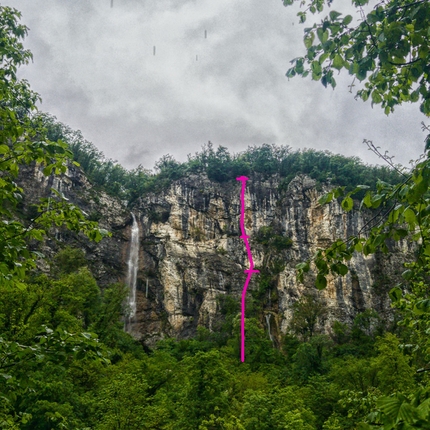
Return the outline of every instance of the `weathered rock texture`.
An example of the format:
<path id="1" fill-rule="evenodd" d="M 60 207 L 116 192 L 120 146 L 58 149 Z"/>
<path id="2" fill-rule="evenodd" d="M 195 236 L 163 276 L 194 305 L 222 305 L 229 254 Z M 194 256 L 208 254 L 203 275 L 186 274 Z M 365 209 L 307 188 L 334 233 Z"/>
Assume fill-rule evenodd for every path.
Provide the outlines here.
<path id="1" fill-rule="evenodd" d="M 166 192 L 142 198 L 137 208 L 141 225 L 140 291 L 138 297 L 138 309 L 134 330 L 147 339 L 160 337 L 164 334 L 181 337 L 194 334 L 198 325 L 212 326 L 219 318 L 218 296 L 228 294 L 240 298 L 246 275 L 242 272 L 248 267 L 246 251 L 240 237 L 240 183 L 218 184 L 200 176 L 190 176 L 173 184 Z M 350 272 L 345 278 L 330 278 L 326 290 L 317 293 L 311 274 L 302 285 L 296 281 L 295 264 L 310 258 L 316 249 L 331 244 L 335 239 L 357 233 L 366 221 L 366 217 L 356 210 L 346 214 L 336 201 L 322 207 L 317 200 L 326 190 L 317 191 L 314 181 L 306 177 L 296 177 L 283 192 L 278 189 L 279 181 L 275 176 L 267 179 L 254 175 L 247 183 L 245 199 L 246 208 L 245 223 L 256 267 L 262 269 L 275 260 L 283 262 L 285 267 L 274 279 L 274 291 L 269 291 L 263 299 L 263 313 L 271 313 L 275 318 L 271 325 L 275 333 L 286 332 L 292 315 L 292 304 L 303 294 L 312 294 L 327 304 L 329 312 L 324 328 L 328 331 L 333 318 L 349 324 L 358 312 L 371 308 L 387 319 L 391 316 L 387 291 L 402 270 L 402 262 L 409 251 L 404 243 L 404 249 L 398 249 L 389 256 L 374 256 L 366 258 L 358 254 L 349 262 Z M 270 225 L 276 233 L 292 239 L 292 247 L 275 255 L 255 240 L 260 228 Z M 250 281 L 249 294 L 259 289 L 259 274 Z M 147 279 L 149 287 L 148 299 L 143 294 Z"/>
<path id="2" fill-rule="evenodd" d="M 219 184 L 210 181 L 204 176 L 190 176 L 175 182 L 164 192 L 142 197 L 133 210 L 140 227 L 140 244 L 136 316 L 129 326 L 131 333 L 149 345 L 166 336 L 187 337 L 196 333 L 197 326 L 218 327 L 220 317 L 218 297 L 228 294 L 240 299 L 248 265 L 247 254 L 240 236 L 240 182 Z M 262 271 L 275 263 L 286 266 L 272 275 L 268 291 L 261 292 L 259 274 L 252 277 L 248 295 L 260 291 L 262 306 L 261 321 L 266 321 L 263 314 L 275 316 L 271 320 L 272 334 L 277 335 L 287 331 L 292 314 L 292 304 L 304 294 L 312 294 L 327 305 L 329 318 L 325 321 L 325 331 L 329 330 L 332 319 L 350 323 L 358 312 L 371 308 L 387 319 L 391 317 L 387 292 L 402 269 L 402 263 L 411 251 L 405 243 L 388 257 L 379 255 L 366 258 L 357 254 L 349 263 L 350 273 L 343 278 L 329 278 L 326 290 L 317 293 L 311 273 L 302 285 L 296 281 L 295 265 L 311 257 L 317 248 L 325 247 L 337 239 L 357 233 L 366 221 L 366 216 L 355 210 L 345 214 L 336 200 L 325 206 L 319 206 L 318 199 L 326 190 L 317 190 L 314 182 L 306 177 L 296 177 L 285 189 L 279 190 L 279 178 L 253 175 L 247 183 L 245 198 L 246 211 L 245 224 L 256 268 Z M 123 203 L 101 192 L 94 190 L 79 170 L 72 168 L 61 179 L 45 178 L 35 168 L 24 171 L 21 181 L 26 191 L 26 206 L 40 196 L 48 196 L 51 187 L 56 188 L 114 234 L 97 245 L 82 238 L 73 237 L 73 243 L 85 249 L 95 275 L 103 285 L 120 280 L 125 281 L 129 247 L 131 216 Z M 258 232 L 269 225 L 278 236 L 288 237 L 293 241 L 290 248 L 276 252 L 257 242 Z M 55 240 L 62 242 L 72 240 L 66 233 L 60 233 Z M 59 249 L 52 238 L 47 248 Z"/>
<path id="3" fill-rule="evenodd" d="M 60 176 L 44 176 L 39 166 L 34 165 L 21 168 L 18 182 L 24 190 L 24 198 L 20 208 L 24 216 L 29 222 L 36 214 L 31 207 L 39 202 L 41 198 L 58 198 L 51 190 L 53 189 L 61 193 L 72 203 L 81 208 L 91 220 L 98 221 L 101 228 L 105 228 L 112 233 L 112 237 L 108 237 L 97 243 L 91 242 L 82 234 L 77 235 L 65 229 L 54 226 L 48 233 L 48 240 L 42 245 L 41 250 L 48 260 L 65 244 L 83 249 L 90 264 L 91 269 L 101 286 L 120 281 L 124 281 L 126 267 L 125 262 L 129 237 L 128 225 L 131 221 L 130 213 L 124 203 L 93 187 L 79 168 L 71 165 L 65 174 Z M 34 246 L 40 246 L 37 242 Z M 48 265 L 45 269 L 50 270 Z"/>

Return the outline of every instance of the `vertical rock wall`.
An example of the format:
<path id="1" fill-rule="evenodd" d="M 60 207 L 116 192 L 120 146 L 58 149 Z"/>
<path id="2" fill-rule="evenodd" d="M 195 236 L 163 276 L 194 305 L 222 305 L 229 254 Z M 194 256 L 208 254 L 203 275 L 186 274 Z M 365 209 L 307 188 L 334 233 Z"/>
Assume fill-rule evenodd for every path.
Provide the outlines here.
<path id="1" fill-rule="evenodd" d="M 245 278 L 244 270 L 248 267 L 247 253 L 240 237 L 240 183 L 236 181 L 222 184 L 210 182 L 205 176 L 191 176 L 174 182 L 165 192 L 144 196 L 133 209 L 140 227 L 139 267 L 137 279 L 137 311 L 130 328 L 131 333 L 149 345 L 166 336 L 185 337 L 195 335 L 198 325 L 216 329 L 221 318 L 218 300 L 220 296 L 231 295 L 240 299 Z M 276 264 L 284 266 L 272 277 L 269 290 L 261 294 L 265 315 L 271 315 L 271 326 L 276 333 L 286 331 L 292 315 L 292 304 L 304 294 L 314 294 L 328 306 L 329 315 L 324 328 L 329 331 L 332 319 L 350 323 L 358 312 L 372 308 L 385 318 L 390 319 L 390 307 L 387 293 L 403 269 L 402 264 L 412 252 L 405 242 L 388 256 L 380 255 L 366 257 L 357 254 L 349 263 L 350 271 L 344 278 L 328 278 L 328 287 L 322 292 L 315 291 L 312 272 L 302 285 L 296 281 L 295 265 L 309 258 L 317 249 L 330 245 L 337 237 L 345 238 L 360 231 L 369 216 L 354 210 L 345 214 L 336 200 L 325 206 L 319 206 L 318 199 L 326 190 L 316 188 L 314 181 L 306 177 L 297 177 L 281 190 L 276 176 L 266 178 L 260 175 L 252 175 L 247 183 L 245 198 L 245 224 L 257 270 Z M 25 190 L 24 211 L 40 197 L 50 196 L 50 188 L 55 188 L 93 217 L 97 218 L 103 227 L 111 231 L 114 235 L 97 244 L 89 242 L 84 238 L 62 233 L 47 241 L 44 251 L 49 257 L 64 243 L 83 248 L 101 285 L 126 280 L 126 261 L 129 250 L 132 218 L 124 203 L 93 189 L 80 170 L 72 167 L 62 178 L 44 177 L 34 165 L 22 170 L 20 181 Z M 292 247 L 273 254 L 256 238 L 263 227 L 269 227 L 280 237 L 292 239 Z M 260 275 L 254 275 L 251 281 L 248 294 L 259 291 Z"/>
<path id="2" fill-rule="evenodd" d="M 243 272 L 248 266 L 246 251 L 240 237 L 240 183 L 217 184 L 201 176 L 191 176 L 174 183 L 167 192 L 142 198 L 138 206 L 142 226 L 140 276 L 140 293 L 138 299 L 137 331 L 148 341 L 167 335 L 183 337 L 194 334 L 198 325 L 204 325 L 209 328 L 220 318 L 217 297 L 228 294 L 240 298 L 245 276 Z M 336 200 L 324 206 L 319 205 L 318 199 L 326 190 L 317 191 L 314 181 L 306 177 L 296 177 L 283 192 L 279 190 L 279 181 L 277 177 L 265 178 L 255 175 L 247 183 L 245 224 L 256 266 L 261 268 L 270 263 L 271 257 L 263 246 L 255 240 L 260 228 L 270 226 L 280 235 L 292 239 L 292 247 L 277 255 L 277 260 L 281 259 L 285 267 L 276 278 L 276 289 L 273 301 L 265 304 L 266 311 L 276 316 L 272 323 L 282 332 L 286 331 L 292 315 L 292 305 L 302 294 L 313 294 L 326 303 L 330 313 L 325 325 L 328 331 L 333 318 L 349 323 L 357 313 L 371 307 L 387 318 L 391 318 L 387 292 L 391 285 L 389 280 L 399 276 L 405 256 L 411 251 L 406 248 L 397 249 L 388 260 L 386 256 L 365 257 L 357 254 L 349 263 L 350 273 L 342 278 L 329 278 L 326 290 L 316 293 L 311 273 L 302 285 L 296 281 L 295 265 L 309 258 L 317 249 L 331 244 L 335 239 L 357 233 L 366 221 L 366 216 L 355 210 L 345 214 Z M 257 275 L 251 280 L 250 291 L 257 290 L 259 281 Z M 149 286 L 148 299 L 143 293 L 147 278 Z"/>

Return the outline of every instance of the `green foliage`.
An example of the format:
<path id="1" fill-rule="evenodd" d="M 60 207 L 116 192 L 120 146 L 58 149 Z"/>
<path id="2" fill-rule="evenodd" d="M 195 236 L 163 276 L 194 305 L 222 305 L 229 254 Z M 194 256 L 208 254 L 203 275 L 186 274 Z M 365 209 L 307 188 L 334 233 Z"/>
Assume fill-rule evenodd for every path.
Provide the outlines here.
<path id="1" fill-rule="evenodd" d="M 427 336 L 430 331 L 430 314 L 428 282 L 430 271 L 430 213 L 429 209 L 430 161 L 427 153 L 407 174 L 402 171 L 403 179 L 396 184 L 379 179 L 375 190 L 367 190 L 358 209 L 351 196 L 363 193 L 364 185 L 352 189 L 338 188 L 320 198 L 320 205 L 342 196 L 341 206 L 346 212 L 363 208 L 374 210 L 374 215 L 356 235 L 343 240 L 339 239 L 326 249 L 319 249 L 312 258 L 314 265 L 307 261 L 297 266 L 299 280 L 315 266 L 317 273 L 317 287 L 325 288 L 328 274 L 345 276 L 349 271 L 348 262 L 356 252 L 366 256 L 380 252 L 389 253 L 395 243 L 413 242 L 415 261 L 404 264 L 403 283 L 391 288 L 390 297 L 401 318 L 399 325 L 403 326 L 402 341 L 392 334 L 386 334 L 376 342 L 376 356 L 367 358 L 342 360 L 332 370 L 350 389 L 343 393 L 343 398 L 339 403 L 344 410 L 349 410 L 347 418 L 342 417 L 342 408 L 326 424 L 327 428 L 351 428 L 360 420 L 359 429 L 382 428 L 386 429 L 429 428 L 428 377 L 419 375 L 428 371 L 430 344 Z M 305 29 L 304 41 L 307 52 L 305 56 L 291 61 L 294 65 L 287 73 L 287 77 L 311 75 L 313 80 L 321 80 L 324 86 L 337 84 L 332 76 L 334 71 L 346 68 L 355 79 L 365 84 L 356 94 L 365 101 L 370 98 L 372 104 L 380 104 L 387 115 L 403 102 L 419 102 L 421 112 L 430 115 L 429 38 L 430 5 L 428 1 L 394 0 L 377 3 L 366 16 L 361 6 L 368 4 L 368 0 L 354 0 L 353 5 L 362 11 L 362 18 L 358 24 L 352 24 L 353 16 L 344 16 L 333 10 L 321 23 Z M 351 331 L 337 323 L 334 337 L 347 343 L 354 337 L 371 338 L 365 333 L 372 325 L 368 316 L 356 321 Z M 331 0 L 309 0 L 306 11 L 299 13 L 300 22 L 305 22 L 307 13 L 322 13 L 325 4 L 330 5 Z M 370 142 L 368 147 L 393 166 L 390 158 L 381 154 Z M 286 6 L 291 5 L 293 0 L 283 0 Z M 426 140 L 428 149 L 430 140 L 429 135 Z M 418 371 L 414 371 L 415 366 L 422 366 Z M 430 130 L 425 124 L 422 130 Z M 384 397 L 380 393 L 392 395 Z"/>
<path id="2" fill-rule="evenodd" d="M 373 424 L 380 424 L 377 426 L 371 426 L 367 424 L 362 424 L 360 428 L 364 430 L 373 428 L 396 429 L 430 429 L 430 398 L 428 389 L 420 389 L 412 395 L 408 396 L 396 393 L 388 397 L 382 397 L 378 399 L 377 404 L 378 410 L 369 414 L 368 420 Z"/>
<path id="3" fill-rule="evenodd" d="M 33 429 L 44 428 L 48 422 L 65 423 L 73 427 L 73 423 L 77 424 L 76 415 L 69 403 L 74 400 L 73 386 L 68 379 L 66 370 L 71 364 L 78 365 L 84 358 L 88 361 L 101 360 L 107 361 L 103 353 L 103 348 L 93 334 L 84 332 L 77 334 L 73 334 L 61 329 L 53 330 L 45 327 L 30 344 L 24 344 L 11 340 L 0 338 L 0 392 L 2 396 L 2 408 L 0 408 L 0 422 L 7 422 L 11 425 L 21 423 L 19 428 L 26 429 Z"/>
<path id="4" fill-rule="evenodd" d="M 187 162 L 179 163 L 170 155 L 163 156 L 155 165 L 155 173 L 140 166 L 130 171 L 126 170 L 115 161 L 108 159 L 91 143 L 85 140 L 80 131 L 73 131 L 67 126 L 57 121 L 55 117 L 45 113 L 39 113 L 34 120 L 41 124 L 50 138 L 59 138 L 67 144 L 73 154 L 74 160 L 79 163 L 88 178 L 97 188 L 126 200 L 131 204 L 142 195 L 151 192 L 158 192 L 167 187 L 174 181 L 195 174 L 206 174 L 210 180 L 221 183 L 229 181 L 236 183 L 236 177 L 255 173 L 267 176 L 278 175 L 282 178 L 280 189 L 285 189 L 289 182 L 298 174 L 306 174 L 320 183 L 324 183 L 330 178 L 331 183 L 353 189 L 358 183 L 373 185 L 377 178 L 392 183 L 399 182 L 399 176 L 394 170 L 383 167 L 367 166 L 356 157 L 347 157 L 332 154 L 327 151 L 306 150 L 292 151 L 290 147 L 264 144 L 260 146 L 249 147 L 246 151 L 231 155 L 227 148 L 220 146 L 215 150 L 211 142 L 203 146 L 201 151 L 189 156 Z M 153 214 L 155 223 L 160 221 L 159 214 Z"/>
<path id="5" fill-rule="evenodd" d="M 342 240 L 338 239 L 328 248 L 318 250 L 313 259 L 321 287 L 325 287 L 327 274 L 344 275 L 349 271 L 347 263 L 355 252 L 362 252 L 365 256 L 379 252 L 388 253 L 392 244 L 406 239 L 415 243 L 415 262 L 405 264 L 407 270 L 403 273 L 404 283 L 392 289 L 390 296 L 394 305 L 400 312 L 402 317 L 400 324 L 404 327 L 406 337 L 403 345 L 399 345 L 399 339 L 389 333 L 375 345 L 378 351 L 377 357 L 359 360 L 355 359 L 345 366 L 345 361 L 334 371 L 355 394 L 343 402 L 344 407 L 350 408 L 353 420 L 365 420 L 376 425 L 384 423 L 384 428 L 421 428 L 425 415 L 418 411 L 426 410 L 425 398 L 420 397 L 421 389 L 416 389 L 416 379 L 411 360 L 425 372 L 430 359 L 428 338 L 429 320 L 428 292 L 429 258 L 429 200 L 429 158 L 416 164 L 410 174 L 404 176 L 403 181 L 395 185 L 382 181 L 378 181 L 376 191 L 368 190 L 359 206 L 377 211 L 376 215 L 365 225 L 358 235 Z M 342 208 L 346 211 L 353 210 L 352 196 L 365 188 L 360 186 L 345 194 L 345 188 L 337 188 L 319 199 L 321 204 L 327 204 L 334 198 L 342 197 Z M 349 342 L 353 337 L 371 341 L 367 332 L 372 325 L 368 316 L 356 320 L 349 335 L 338 325 L 336 334 L 349 337 Z M 301 279 L 311 268 L 309 261 L 298 265 L 298 275 Z M 377 399 L 383 394 L 394 393 L 392 397 Z M 373 386 L 380 394 L 369 394 Z M 362 423 L 360 428 L 371 428 L 370 424 Z M 415 405 L 411 407 L 411 398 L 417 399 Z M 372 409 L 377 411 L 365 417 Z M 368 403 L 366 397 L 373 399 Z M 405 352 L 409 353 L 410 357 L 405 356 Z"/>
<path id="6" fill-rule="evenodd" d="M 41 276 L 33 283 L 25 282 L 28 270 L 36 267 L 35 260 L 44 256 L 28 249 L 29 240 L 43 241 L 52 228 L 65 227 L 73 231 L 85 233 L 89 238 L 99 241 L 107 232 L 97 229 L 97 224 L 87 220 L 77 207 L 69 203 L 59 194 L 32 207 L 25 220 L 21 221 L 18 216 L 23 190 L 15 183 L 22 165 L 35 165 L 47 176 L 66 172 L 72 154 L 64 142 L 50 140 L 37 116 L 33 115 L 39 96 L 30 90 L 28 83 L 16 77 L 17 68 L 32 59 L 31 53 L 24 49 L 20 41 L 27 33 L 27 28 L 19 23 L 20 13 L 12 8 L 0 6 L 1 61 L 0 76 L 0 117 L 2 126 L 0 132 L 0 284 L 0 428 L 21 429 L 74 428 L 82 427 L 82 423 L 75 412 L 76 403 L 75 388 L 67 374 L 68 369 L 85 361 L 109 363 L 104 347 L 93 333 L 86 331 L 93 317 L 98 288 L 92 276 L 85 270 L 56 281 Z M 82 264 L 79 259 L 65 269 L 73 271 Z"/>
<path id="7" fill-rule="evenodd" d="M 53 297 L 54 307 L 51 312 L 57 311 L 61 314 L 58 318 L 58 322 L 65 319 L 64 312 L 69 315 L 75 317 L 81 326 L 86 329 L 95 321 L 98 304 L 100 297 L 100 291 L 95 280 L 87 268 L 81 268 L 78 272 L 70 274 L 59 280 L 54 282 L 52 291 Z M 55 312 L 53 321 L 56 326 L 57 317 Z"/>
<path id="8" fill-rule="evenodd" d="M 67 246 L 58 253 L 55 257 L 54 261 L 55 271 L 61 274 L 69 274 L 75 272 L 82 267 L 86 266 L 88 263 L 86 259 L 85 254 L 81 249 L 74 248 Z"/>
<path id="9" fill-rule="evenodd" d="M 288 249 L 292 246 L 292 241 L 290 238 L 277 234 L 276 235 L 272 226 L 264 226 L 266 227 L 261 227 L 255 236 L 255 241 L 260 244 L 262 244 L 265 248 L 272 249 L 279 252 Z"/>
<path id="10" fill-rule="evenodd" d="M 203 418 L 209 417 L 211 412 L 216 411 L 222 415 L 229 409 L 229 394 L 232 384 L 232 375 L 227 368 L 227 364 L 219 351 L 213 350 L 206 353 L 202 352 L 197 353 L 194 357 L 188 357 L 183 360 L 182 365 L 182 371 L 179 377 L 183 388 L 179 394 L 178 398 L 177 413 L 179 421 L 183 425 L 178 425 L 178 429 L 190 425 L 197 429 Z"/>
<path id="11" fill-rule="evenodd" d="M 298 398 L 296 394 L 296 387 L 291 386 L 283 389 L 276 390 L 272 393 L 267 393 L 255 391 L 250 391 L 245 394 L 244 399 L 243 411 L 241 416 L 241 420 L 246 428 L 254 430 L 261 429 L 286 429 L 311 430 L 315 429 L 315 416 L 305 405 L 302 399 Z"/>
<path id="12" fill-rule="evenodd" d="M 393 112 L 395 106 L 407 102 L 420 102 L 420 111 L 430 115 L 430 77 L 428 67 L 430 59 L 430 37 L 428 30 L 430 23 L 430 6 L 427 1 L 401 0 L 392 0 L 375 4 L 372 10 L 366 15 L 361 7 L 370 2 L 366 0 L 353 0 L 353 4 L 361 14 L 362 18 L 358 24 L 352 15 L 342 16 L 340 12 L 332 11 L 319 23 L 304 29 L 304 42 L 306 49 L 306 55 L 292 60 L 293 66 L 286 73 L 289 78 L 296 75 L 311 76 L 313 80 L 321 81 L 324 86 L 330 85 L 334 88 L 336 84 L 333 72 L 345 69 L 356 79 L 365 84 L 356 94 L 364 101 L 370 99 L 372 104 L 380 104 L 386 114 Z M 306 22 L 307 12 L 314 14 L 322 12 L 325 3 L 330 6 L 333 0 L 310 0 L 301 2 L 302 6 L 307 3 L 307 9 L 298 14 L 301 23 Z M 294 1 L 284 0 L 284 5 L 291 5 Z"/>
<path id="13" fill-rule="evenodd" d="M 49 140 L 37 118 L 32 118 L 32 112 L 36 110 L 35 103 L 39 100 L 39 96 L 31 90 L 26 80 L 19 80 L 16 75 L 18 67 L 28 63 L 32 56 L 30 51 L 24 49 L 20 40 L 24 38 L 28 30 L 26 26 L 19 24 L 20 13 L 16 10 L 5 6 L 0 6 L 0 32 L 2 43 L 0 49 L 0 118 L 1 122 L 0 141 L 0 285 L 21 286 L 27 270 L 35 266 L 34 260 L 42 256 L 28 249 L 27 244 L 30 239 L 42 240 L 47 232 L 53 225 L 58 226 L 66 225 L 68 229 L 83 232 L 95 240 L 100 240 L 104 233 L 96 228 L 97 224 L 86 220 L 79 208 L 67 203 L 58 192 L 57 197 L 49 202 L 42 202 L 38 209 L 38 215 L 27 224 L 17 220 L 14 215 L 18 206 L 22 199 L 22 190 L 15 181 L 22 165 L 36 164 L 41 167 L 44 175 L 58 174 L 66 172 L 68 160 L 72 155 L 65 143 L 60 141 L 54 142 Z"/>
<path id="14" fill-rule="evenodd" d="M 294 379 L 300 383 L 306 383 L 312 377 L 326 373 L 327 369 L 327 354 L 330 343 L 329 339 L 323 335 L 315 335 L 306 342 L 300 343 L 295 353 L 292 357 L 293 364 L 292 367 L 292 375 Z"/>
<path id="15" fill-rule="evenodd" d="M 379 382 L 378 387 L 382 393 L 387 394 L 394 392 L 407 392 L 415 386 L 414 376 L 415 370 L 409 364 L 410 359 L 400 350 L 399 339 L 392 334 L 388 333 L 377 342 L 378 356 L 372 359 L 373 365 L 378 371 Z"/>
<path id="16" fill-rule="evenodd" d="M 126 356 L 122 361 L 115 366 L 108 368 L 97 382 L 97 397 L 90 399 L 95 414 L 90 420 L 97 425 L 96 429 L 141 429 L 148 428 L 145 424 L 144 415 L 149 403 L 149 394 L 150 386 L 145 373 L 145 361 L 140 361 Z"/>
<path id="17" fill-rule="evenodd" d="M 369 412 L 375 409 L 377 400 L 381 395 L 377 389 L 369 389 L 369 391 L 365 392 L 349 390 L 343 390 L 339 393 L 340 397 L 335 417 L 337 417 L 343 428 L 351 429 L 362 428 L 359 426 L 366 425 L 361 421 L 364 421 Z M 355 424 L 359 423 L 358 426 Z"/>
<path id="18" fill-rule="evenodd" d="M 300 299 L 295 302 L 292 306 L 293 315 L 290 324 L 290 330 L 305 341 L 306 341 L 313 337 L 317 332 L 317 324 L 323 325 L 327 312 L 327 308 L 324 303 L 314 296 L 310 295 L 303 295 Z"/>
<path id="19" fill-rule="evenodd" d="M 240 329 L 240 306 L 238 301 L 227 295 L 218 297 L 220 312 L 225 318 L 222 326 L 213 332 L 201 327 L 196 338 L 179 340 L 165 339 L 147 354 L 125 333 L 121 322 L 122 304 L 128 290 L 119 283 L 100 291 L 87 268 L 82 267 L 70 273 L 61 273 L 57 279 L 41 276 L 26 284 L 26 290 L 0 290 L 0 332 L 4 333 L 0 345 L 0 393 L 8 400 L 0 407 L 0 419 L 22 429 L 40 429 L 52 427 L 105 429 L 112 428 L 148 429 L 153 428 L 175 429 L 190 428 L 285 428 L 310 430 L 340 423 L 342 429 L 352 428 L 370 412 L 379 398 L 392 389 L 410 390 L 414 369 L 399 347 L 399 340 L 391 334 L 380 340 L 371 355 L 357 360 L 337 354 L 336 345 L 324 336 L 314 334 L 304 343 L 291 335 L 285 336 L 283 353 L 275 349 L 258 320 L 246 318 L 246 362 L 239 361 Z M 343 346 L 354 343 L 354 333 L 358 329 L 372 337 L 372 316 L 361 316 L 343 339 Z M 367 385 L 355 385 L 360 376 Z M 368 383 L 369 372 L 377 375 Z"/>
<path id="20" fill-rule="evenodd" d="M 94 379 L 104 366 L 109 363 L 107 345 L 117 348 L 124 348 L 123 338 L 127 335 L 123 332 L 120 320 L 125 293 L 123 286 L 112 286 L 104 291 L 103 296 L 87 268 L 81 268 L 77 271 L 63 275 L 58 279 L 50 279 L 46 276 L 40 276 L 25 285 L 25 289 L 10 289 L 4 286 L 0 290 L 0 330 L 2 334 L 0 342 L 0 393 L 6 401 L 0 411 L 0 419 L 12 423 L 21 423 L 19 428 L 28 429 L 46 428 L 49 422 L 55 427 L 74 428 L 84 428 L 83 420 L 88 408 L 83 404 L 80 393 L 94 386 Z M 93 331 L 100 332 L 100 339 Z"/>
<path id="21" fill-rule="evenodd" d="M 332 327 L 333 332 L 332 337 L 336 344 L 334 352 L 336 356 L 344 356 L 351 355 L 357 357 L 362 357 L 374 355 L 375 349 L 375 344 L 377 337 L 383 335 L 386 329 L 384 322 L 378 313 L 370 309 L 368 309 L 363 312 L 359 313 L 355 316 L 352 325 L 344 324 L 334 320 Z"/>
<path id="22" fill-rule="evenodd" d="M 339 398 L 339 386 L 331 381 L 325 376 L 318 375 L 309 378 L 306 384 L 297 391 L 298 396 L 303 400 L 307 408 L 311 410 L 315 416 L 316 420 L 316 427 L 320 429 L 323 425 L 332 414 L 337 405 Z"/>
<path id="23" fill-rule="evenodd" d="M 101 294 L 93 303 L 97 306 L 94 310 L 94 318 L 92 319 L 91 330 L 97 333 L 101 341 L 110 348 L 118 348 L 127 351 L 141 351 L 127 333 L 124 333 L 124 326 L 121 320 L 124 315 L 124 302 L 128 294 L 128 287 L 121 283 L 116 283 L 104 288 L 101 292 Z"/>

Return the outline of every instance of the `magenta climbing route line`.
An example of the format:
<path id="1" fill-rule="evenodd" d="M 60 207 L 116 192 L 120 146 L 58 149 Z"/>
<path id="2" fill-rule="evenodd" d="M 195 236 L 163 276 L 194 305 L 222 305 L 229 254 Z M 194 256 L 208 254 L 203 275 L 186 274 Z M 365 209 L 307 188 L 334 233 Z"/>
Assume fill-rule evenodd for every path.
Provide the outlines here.
<path id="1" fill-rule="evenodd" d="M 251 252 L 250 246 L 248 241 L 249 237 L 246 235 L 245 226 L 245 196 L 246 182 L 249 178 L 242 176 L 235 179 L 241 182 L 241 211 L 240 222 L 241 234 L 240 238 L 244 240 L 245 245 L 247 252 L 249 263 L 249 268 L 243 272 L 247 274 L 247 277 L 243 289 L 242 293 L 241 312 L 241 361 L 244 362 L 245 360 L 245 302 L 247 289 L 253 273 L 259 273 L 259 271 L 254 269 L 254 265 Z"/>

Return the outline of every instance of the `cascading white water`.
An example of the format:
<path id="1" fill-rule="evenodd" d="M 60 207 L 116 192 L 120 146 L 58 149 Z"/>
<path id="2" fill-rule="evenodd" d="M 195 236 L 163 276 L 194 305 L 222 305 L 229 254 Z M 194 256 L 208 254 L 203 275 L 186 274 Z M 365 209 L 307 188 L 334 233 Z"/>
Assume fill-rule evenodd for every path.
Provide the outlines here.
<path id="1" fill-rule="evenodd" d="M 137 275 L 138 270 L 139 250 L 139 227 L 138 223 L 134 214 L 132 212 L 132 216 L 131 241 L 128 260 L 127 265 L 128 263 L 127 285 L 129 289 L 128 304 L 130 309 L 130 313 L 128 321 L 131 321 L 134 317 L 136 313 L 136 297 Z"/>
<path id="2" fill-rule="evenodd" d="M 269 337 L 271 342 L 273 342 L 273 338 L 271 332 L 270 322 L 271 314 L 269 313 L 265 315 L 266 322 L 268 327 L 268 331 Z"/>

